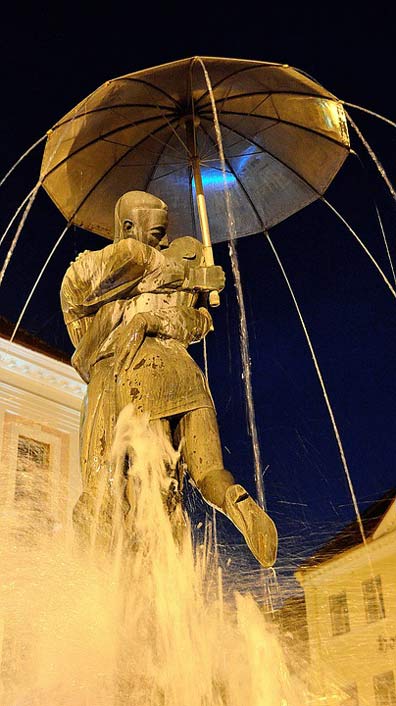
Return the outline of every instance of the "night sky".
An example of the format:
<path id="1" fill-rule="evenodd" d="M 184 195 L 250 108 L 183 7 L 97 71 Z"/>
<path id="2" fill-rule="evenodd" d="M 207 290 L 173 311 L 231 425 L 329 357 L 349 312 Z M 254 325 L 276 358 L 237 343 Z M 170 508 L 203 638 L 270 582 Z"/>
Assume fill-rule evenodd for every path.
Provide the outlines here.
<path id="1" fill-rule="evenodd" d="M 9 6 L 1 24 L 1 51 L 0 178 L 21 154 L 74 105 L 109 78 L 194 55 L 219 56 L 287 63 L 309 74 L 340 98 L 396 119 L 394 30 L 396 15 L 391 3 L 377 3 L 356 13 L 344 6 L 293 4 L 289 10 L 283 3 L 260 5 L 242 3 L 237 8 L 220 3 L 196 6 L 196 20 L 191 5 L 168 7 L 145 4 L 125 10 L 112 6 L 90 10 L 74 4 L 44 6 L 36 3 L 30 7 Z M 395 404 L 396 302 L 375 269 L 346 228 L 318 201 L 270 231 L 297 297 L 325 378 L 361 510 L 395 484 Z M 275 258 L 262 233 L 238 241 L 238 252 L 247 310 L 257 422 L 263 462 L 268 507 L 280 528 L 282 561 L 293 565 L 353 517 L 351 499 L 323 397 L 299 320 Z M 213 312 L 217 332 L 208 337 L 209 378 L 217 409 L 227 467 L 254 493 L 253 468 L 244 406 L 239 349 L 238 313 L 226 242 L 214 247 L 215 260 L 226 270 L 227 282 L 220 308 Z M 376 215 L 376 204 L 384 223 L 392 257 L 396 257 L 394 201 L 363 146 L 351 131 L 351 142 L 359 157 L 350 155 L 326 195 L 354 227 L 392 281 L 392 274 Z M 66 223 L 43 191 L 32 208 L 0 290 L 0 315 L 16 321 L 41 266 Z M 72 228 L 52 261 L 23 319 L 22 327 L 65 353 L 72 353 L 60 312 L 58 292 L 64 270 L 80 250 L 102 248 L 108 241 Z M 38 179 L 42 150 L 40 146 L 15 172 L 0 190 L 0 224 L 2 233 L 16 208 Z M 390 177 L 395 182 L 396 129 L 350 107 L 350 113 L 374 149 Z M 12 232 L 0 249 L 2 262 L 12 238 Z M 190 350 L 201 363 L 202 351 L 197 345 Z"/>

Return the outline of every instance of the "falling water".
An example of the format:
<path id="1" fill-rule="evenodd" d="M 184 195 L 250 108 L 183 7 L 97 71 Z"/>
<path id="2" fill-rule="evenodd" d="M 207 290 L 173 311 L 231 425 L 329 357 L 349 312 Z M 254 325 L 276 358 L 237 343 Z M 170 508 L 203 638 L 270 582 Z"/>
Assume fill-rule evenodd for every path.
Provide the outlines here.
<path id="1" fill-rule="evenodd" d="M 347 111 L 345 111 L 345 115 L 376 166 L 379 173 L 385 182 L 393 199 L 396 199 L 396 192 L 382 164 L 370 144 Z M 343 101 L 344 105 L 357 109 L 381 120 L 393 127 L 396 127 L 396 123 L 393 121 L 378 113 L 361 106 Z M 395 283 L 396 283 L 396 277 L 387 239 L 380 214 L 377 206 L 375 206 L 378 220 L 380 225 L 381 231 L 390 265 Z"/>
<path id="2" fill-rule="evenodd" d="M 396 127 L 396 123 L 385 116 L 382 115 L 365 107 L 354 104 L 346 101 L 342 101 L 344 106 L 345 105 L 349 107 L 355 108 L 381 120 L 394 127 Z"/>
<path id="3" fill-rule="evenodd" d="M 7 268 L 10 261 L 15 248 L 29 212 L 35 200 L 38 190 L 41 185 L 41 181 L 39 181 L 30 193 L 21 219 L 11 244 L 0 272 L 0 286 L 2 282 Z"/>
<path id="4" fill-rule="evenodd" d="M 331 210 L 346 227 L 349 231 L 354 237 L 357 241 L 362 249 L 372 262 L 387 286 L 393 296 L 396 298 L 396 291 L 392 285 L 377 261 L 367 247 L 363 242 L 356 232 L 352 227 L 334 206 L 326 199 L 322 197 L 321 201 Z"/>
<path id="5" fill-rule="evenodd" d="M 253 448 L 256 484 L 259 502 L 265 507 L 265 499 L 259 447 L 252 390 L 251 371 L 246 315 L 237 254 L 235 243 L 236 238 L 235 225 L 226 180 L 226 168 L 220 127 L 215 100 L 209 75 L 203 61 L 198 56 L 197 60 L 202 67 L 210 97 L 221 166 L 223 173 L 229 235 L 229 250 L 240 315 L 240 331 L 243 374 L 248 412 L 248 422 Z M 301 319 L 314 360 L 332 421 L 344 468 L 348 481 L 363 541 L 365 541 L 362 523 L 341 442 L 339 435 L 317 363 L 305 325 Z M 323 202 L 340 218 L 357 240 L 377 269 L 394 296 L 396 296 L 396 292 L 375 259 L 356 233 L 339 213 L 326 199 L 322 198 Z M 382 165 L 369 144 L 348 114 L 349 120 L 374 161 L 392 196 L 396 199 L 396 193 Z M 365 111 L 385 120 L 395 127 L 394 123 L 371 111 Z M 290 284 L 284 271 L 283 272 L 290 289 Z M 301 314 L 296 301 L 295 302 L 300 318 Z M 274 253 L 278 256 L 271 243 Z"/>
<path id="6" fill-rule="evenodd" d="M 396 200 L 396 193 L 392 184 L 384 168 L 371 146 L 363 135 L 360 130 L 347 112 L 345 113 L 348 119 L 348 120 L 354 129 L 360 140 L 361 140 L 375 164 L 381 176 L 384 180 L 394 200 Z"/>
<path id="7" fill-rule="evenodd" d="M 17 208 L 0 239 L 0 245 L 1 245 L 9 230 L 22 209 L 25 206 L 22 216 L 0 271 L 0 287 L 13 254 L 26 220 L 35 200 L 39 190 L 43 183 L 46 175 L 42 175 L 33 188 Z M 54 253 L 70 226 L 70 222 L 68 222 L 52 249 L 35 281 L 22 310 L 19 317 L 10 340 L 13 341 L 25 312 L 38 285 Z M 0 181 L 0 188 L 16 168 L 38 145 L 45 140 L 52 130 L 52 128 L 34 143 L 20 156 Z M 48 160 L 47 167 L 48 172 L 51 164 L 61 143 L 61 138 L 59 138 L 53 149 L 53 151 Z M 89 96 L 87 96 L 85 101 L 89 101 Z M 72 121 L 74 120 L 75 116 L 73 116 Z"/>
<path id="8" fill-rule="evenodd" d="M 136 501 L 126 517 L 118 514 L 118 526 L 113 528 L 113 551 L 107 555 L 98 552 L 89 554 L 71 545 L 61 528 L 51 526 L 48 518 L 36 511 L 30 522 L 27 510 L 20 506 L 18 517 L 3 518 L 0 566 L 2 579 L 4 635 L 1 679 L 5 706 L 205 706 L 306 706 L 308 697 L 301 680 L 289 672 L 285 654 L 273 624 L 268 622 L 250 595 L 235 595 L 232 603 L 225 603 L 222 595 L 210 596 L 205 589 L 205 548 L 193 547 L 189 523 L 180 507 L 172 524 L 163 502 L 170 482 L 167 469 L 177 461 L 177 454 L 159 425 L 154 427 L 144 416 L 135 416 L 131 404 L 119 416 L 113 450 L 113 468 L 124 468 L 125 452 L 133 460 L 129 467 L 127 482 Z M 36 498 L 39 505 L 40 488 L 36 488 Z"/>
<path id="9" fill-rule="evenodd" d="M 246 398 L 249 434 L 252 440 L 255 479 L 258 501 L 264 509 L 266 505 L 259 443 L 256 423 L 251 374 L 251 362 L 249 350 L 249 343 L 246 313 L 237 252 L 235 243 L 236 239 L 235 222 L 232 212 L 231 202 L 227 186 L 226 173 L 226 167 L 221 132 L 216 105 L 210 78 L 202 58 L 196 57 L 202 67 L 210 97 L 220 162 L 223 175 L 229 238 L 228 245 L 231 264 L 239 309 L 240 325 L 240 344 L 244 385 Z"/>
<path id="10" fill-rule="evenodd" d="M 35 191 L 36 185 L 27 195 L 23 201 L 20 204 L 14 213 L 2 235 L 0 239 L 0 246 L 1 246 L 8 233 L 22 209 Z"/>
<path id="11" fill-rule="evenodd" d="M 41 137 L 26 150 L 16 161 L 0 181 L 0 188 L 16 168 L 35 148 L 37 146 L 47 138 L 47 133 Z"/>
<path id="12" fill-rule="evenodd" d="M 341 438 L 327 391 L 327 390 L 314 348 L 303 316 L 292 287 L 278 253 L 268 233 L 266 233 L 266 237 L 274 254 L 290 293 L 306 338 L 311 355 L 323 394 L 330 418 L 347 481 L 363 543 L 366 545 L 366 538 L 356 496 L 354 489 Z"/>
<path id="13" fill-rule="evenodd" d="M 67 225 L 60 234 L 43 265 L 33 285 L 21 311 L 13 331 L 10 341 L 13 341 L 17 332 L 22 319 L 30 302 L 43 275 L 44 274 L 49 263 L 56 250 L 62 241 L 68 230 L 70 226 L 68 223 Z"/>
<path id="14" fill-rule="evenodd" d="M 324 398 L 337 444 L 348 487 L 351 497 L 357 523 L 362 541 L 365 551 L 366 559 L 376 595 L 376 599 L 380 605 L 381 599 L 379 589 L 376 582 L 374 566 L 369 544 L 367 540 L 350 471 L 342 442 L 341 437 L 327 390 L 326 386 L 312 342 L 303 316 L 295 294 L 279 255 L 267 231 L 266 238 L 270 245 L 290 293 L 300 321 L 311 355 Z M 389 629 L 386 624 L 383 629 L 385 634 L 389 638 Z"/>
<path id="15" fill-rule="evenodd" d="M 387 256 L 393 278 L 393 281 L 396 287 L 396 274 L 393 262 L 390 251 L 389 245 L 384 226 L 377 204 L 373 204 L 375 205 L 376 214 L 379 225 L 384 243 Z"/>
<path id="16" fill-rule="evenodd" d="M 144 417 L 134 418 L 129 406 L 121 413 L 114 451 L 114 465 L 128 452 L 133 459 L 127 478 L 139 496 L 133 514 L 134 542 L 120 512 L 115 516 L 114 551 L 105 557 L 93 551 L 89 559 L 73 545 L 70 529 L 55 526 L 40 511 L 40 487 L 35 488 L 36 506 L 31 509 L 21 501 L 13 515 L 0 517 L 2 536 L 0 567 L 2 597 L 0 619 L 3 648 L 0 682 L 0 703 L 6 706 L 187 706 L 306 706 L 309 698 L 304 686 L 288 669 L 286 655 L 273 624 L 269 622 L 249 595 L 236 594 L 232 603 L 225 602 L 220 589 L 212 594 L 205 589 L 208 571 L 208 546 L 194 548 L 187 519 L 179 513 L 178 527 L 184 530 L 176 533 L 164 508 L 163 498 L 168 480 L 166 468 L 176 462 L 176 454 L 161 429 L 148 425 Z M 240 310 L 243 374 L 247 398 L 249 430 L 252 436 L 259 499 L 264 503 L 264 495 L 259 489 L 262 475 L 252 395 L 250 362 L 245 310 L 234 239 L 235 231 L 227 191 L 226 198 L 231 237 L 229 248 Z M 222 156 L 221 136 L 214 116 Z M 384 277 L 393 294 L 395 290 Z"/>
<path id="17" fill-rule="evenodd" d="M 217 566 L 218 564 L 218 546 L 216 509 L 213 506 L 212 515 L 213 541 L 214 561 Z M 207 346 L 206 337 L 203 340 L 203 347 L 204 369 L 205 377 L 209 385 L 209 371 L 207 350 Z M 218 566 L 219 571 L 218 578 L 218 589 L 221 593 L 222 589 L 222 581 L 221 570 Z"/>

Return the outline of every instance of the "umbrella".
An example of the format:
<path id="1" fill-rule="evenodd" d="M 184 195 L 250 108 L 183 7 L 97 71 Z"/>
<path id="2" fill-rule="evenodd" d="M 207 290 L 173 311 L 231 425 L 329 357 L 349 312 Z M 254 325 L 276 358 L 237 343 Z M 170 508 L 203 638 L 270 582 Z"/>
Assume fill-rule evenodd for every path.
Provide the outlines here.
<path id="1" fill-rule="evenodd" d="M 49 131 L 41 169 L 41 182 L 68 222 L 112 239 L 114 205 L 122 194 L 132 189 L 148 191 L 164 200 L 170 207 L 168 236 L 197 235 L 199 222 L 207 266 L 214 263 L 211 243 L 259 232 L 275 225 L 323 195 L 349 153 L 349 140 L 345 114 L 341 102 L 314 80 L 295 68 L 276 63 L 211 57 L 192 57 L 109 80 L 78 104 Z M 256 480 L 260 502 L 265 504 L 252 400 L 248 349 L 246 341 L 241 347 L 248 407 L 249 426 L 253 444 Z M 240 306 L 241 332 L 246 330 L 243 302 Z M 213 307 L 219 303 L 217 292 L 211 292 L 209 302 Z M 243 301 L 237 285 L 239 301 Z"/>
<path id="2" fill-rule="evenodd" d="M 233 215 L 233 230 L 237 237 L 256 233 L 275 225 L 321 196 L 329 185 L 349 153 L 349 140 L 345 115 L 341 102 L 318 83 L 297 69 L 282 64 L 226 58 L 192 57 L 129 74 L 107 81 L 76 106 L 49 131 L 42 163 L 41 178 L 44 188 L 69 222 L 112 239 L 114 205 L 121 195 L 130 189 L 141 189 L 161 197 L 170 207 L 169 236 L 174 237 L 187 234 L 197 235 L 200 221 L 203 243 L 208 246 L 207 217 L 208 212 L 212 243 L 229 238 L 226 217 L 227 203 Z M 215 105 L 224 153 L 224 163 L 220 160 L 214 113 Z"/>

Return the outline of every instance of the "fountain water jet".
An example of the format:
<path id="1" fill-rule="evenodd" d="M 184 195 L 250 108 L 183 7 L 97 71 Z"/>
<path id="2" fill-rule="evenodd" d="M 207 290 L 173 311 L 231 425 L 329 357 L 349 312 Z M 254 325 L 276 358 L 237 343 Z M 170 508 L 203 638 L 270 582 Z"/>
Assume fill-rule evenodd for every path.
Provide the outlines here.
<path id="1" fill-rule="evenodd" d="M 226 167 L 222 138 L 217 109 L 210 78 L 203 60 L 198 57 L 199 62 L 203 70 L 210 98 L 218 150 L 223 179 L 224 192 L 229 239 L 228 243 L 229 253 L 236 292 L 240 318 L 240 324 L 239 329 L 241 358 L 243 371 L 242 375 L 246 399 L 248 428 L 252 446 L 254 465 L 254 472 L 258 501 L 262 508 L 266 508 L 260 448 L 256 423 L 251 374 L 251 362 L 249 350 L 249 341 L 245 305 L 238 260 L 238 256 L 235 243 L 236 239 L 235 220 L 233 216 L 231 202 L 228 189 Z"/>
<path id="2" fill-rule="evenodd" d="M 120 534 L 118 534 L 118 544 L 116 544 L 117 551 L 116 551 L 112 560 L 112 568 L 110 574 L 115 585 L 118 585 L 120 579 L 119 578 L 122 573 L 122 567 L 123 555 L 120 550 L 121 545 L 120 540 Z M 153 698 L 157 697 L 163 701 L 162 692 L 157 690 L 153 692 Z M 108 697 L 108 703 L 110 703 L 112 698 L 110 694 L 112 693 L 110 689 Z M 240 600 L 238 599 L 237 603 L 239 612 L 240 612 Z M 239 694 L 240 700 L 244 700 L 245 703 L 247 701 L 243 699 L 243 694 Z M 221 613 L 223 609 L 220 602 L 219 612 Z M 98 696 L 96 702 L 97 703 L 99 702 L 100 696 Z M 256 642 L 260 642 L 256 635 Z M 248 357 L 248 362 L 250 366 L 249 355 Z M 221 618 L 220 623 L 225 619 Z M 170 698 L 173 698 L 173 693 L 172 693 Z M 240 624 L 244 621 L 242 620 Z M 171 701 L 168 703 L 172 703 Z"/>
<path id="3" fill-rule="evenodd" d="M 163 495 L 169 480 L 166 469 L 176 461 L 177 454 L 159 425 L 149 424 L 145 415 L 136 415 L 131 404 L 120 415 L 113 448 L 113 461 L 120 470 L 127 451 L 131 460 L 127 477 L 139 499 L 133 510 L 133 537 L 121 513 L 117 515 L 114 551 L 104 555 L 98 542 L 90 557 L 63 540 L 38 533 L 19 539 L 9 526 L 0 561 L 4 585 L 6 628 L 5 645 L 8 658 L 3 661 L 3 706 L 27 705 L 76 706 L 205 706 L 307 706 L 307 693 L 299 679 L 287 671 L 286 658 L 273 625 L 269 624 L 250 595 L 236 595 L 233 604 L 208 596 L 205 590 L 205 564 L 201 549 L 193 547 L 188 519 L 180 514 L 177 533 L 164 507 Z"/>

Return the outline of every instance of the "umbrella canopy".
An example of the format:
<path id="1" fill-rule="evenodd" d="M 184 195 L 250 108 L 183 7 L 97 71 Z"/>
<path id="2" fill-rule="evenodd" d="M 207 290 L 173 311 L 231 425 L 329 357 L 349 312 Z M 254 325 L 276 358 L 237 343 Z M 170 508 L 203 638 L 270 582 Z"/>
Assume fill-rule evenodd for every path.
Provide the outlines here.
<path id="1" fill-rule="evenodd" d="M 224 189 L 226 185 L 235 224 L 236 236 L 245 236 L 273 226 L 312 202 L 324 193 L 349 153 L 349 140 L 345 115 L 341 102 L 319 84 L 297 69 L 281 64 L 225 58 L 192 57 L 109 80 L 77 105 L 49 131 L 42 164 L 41 175 L 43 186 L 68 221 L 105 237 L 112 239 L 114 206 L 118 198 L 126 191 L 140 189 L 159 196 L 170 206 L 169 236 L 197 234 L 198 224 L 191 161 L 193 150 L 187 136 L 193 127 L 194 148 L 198 154 L 213 243 L 228 238 Z M 225 174 L 220 161 L 213 110 L 213 102 L 216 107 L 225 157 Z M 210 79 L 212 96 L 209 89 L 207 75 Z"/>

